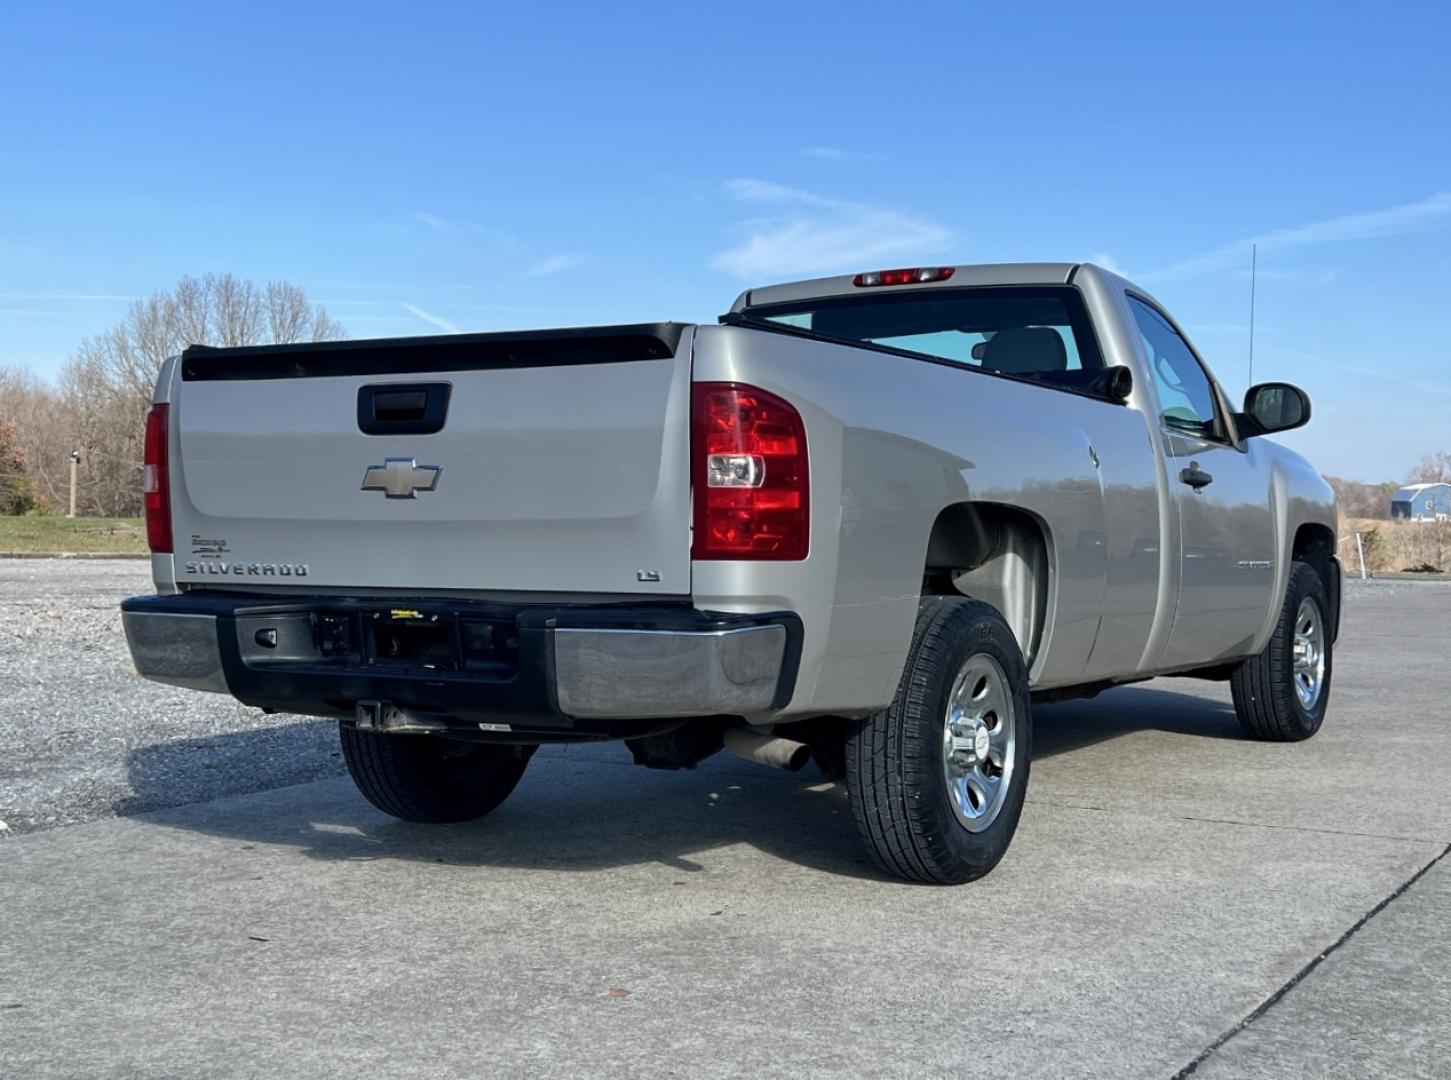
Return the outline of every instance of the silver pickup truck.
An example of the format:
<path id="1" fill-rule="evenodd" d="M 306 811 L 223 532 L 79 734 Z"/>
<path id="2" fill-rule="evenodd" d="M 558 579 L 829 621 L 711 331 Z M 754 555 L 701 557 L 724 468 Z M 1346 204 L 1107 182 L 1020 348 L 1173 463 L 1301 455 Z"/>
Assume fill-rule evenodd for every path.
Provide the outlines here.
<path id="1" fill-rule="evenodd" d="M 1307 396 L 1282 382 L 1252 387 L 1237 412 L 1172 317 L 1144 290 L 1092 264 L 1022 264 L 889 270 L 747 290 L 717 325 L 664 324 L 226 349 L 191 347 L 161 371 L 146 434 L 145 499 L 156 594 L 124 602 L 123 621 L 138 672 L 158 681 L 228 694 L 261 709 L 339 718 L 345 760 L 361 792 L 382 811 L 413 821 L 452 822 L 485 815 L 508 797 L 540 743 L 617 739 L 645 766 L 687 768 L 723 747 L 758 762 L 796 769 L 809 760 L 846 787 L 862 840 L 889 874 L 954 884 L 986 874 L 1004 854 L 1020 818 L 1031 761 L 1031 705 L 1170 673 L 1226 680 L 1248 737 L 1292 741 L 1314 735 L 1326 711 L 1341 595 L 1332 490 L 1301 457 L 1261 437 L 1308 421 Z"/>

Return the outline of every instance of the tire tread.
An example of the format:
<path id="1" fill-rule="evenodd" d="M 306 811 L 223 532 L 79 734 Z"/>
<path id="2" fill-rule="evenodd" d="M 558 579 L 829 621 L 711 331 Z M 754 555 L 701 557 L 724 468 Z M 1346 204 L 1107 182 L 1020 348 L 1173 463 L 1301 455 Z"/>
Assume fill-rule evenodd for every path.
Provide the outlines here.
<path id="1" fill-rule="evenodd" d="M 998 861 L 995 857 L 985 865 L 965 868 L 952 850 L 940 825 L 936 772 L 942 767 L 933 689 L 963 637 L 986 618 L 1003 625 L 997 611 L 980 601 L 951 597 L 924 597 L 921 602 L 906 665 L 893 701 L 888 709 L 853 724 L 846 745 L 847 784 L 853 813 L 860 834 L 883 869 L 895 877 L 926 883 L 955 884 L 983 875 Z M 1025 784 L 1030 756 L 1030 721 L 1025 709 L 1019 720 L 1024 738 L 1020 737 L 1018 766 Z M 1003 808 L 1004 822 L 1010 835 L 1019 806 Z"/>
<path id="2" fill-rule="evenodd" d="M 1319 728 L 1329 696 L 1331 672 L 1327 620 L 1327 665 L 1317 716 L 1308 716 L 1300 705 L 1294 689 L 1293 651 L 1294 625 L 1301 601 L 1307 596 L 1313 596 L 1320 605 L 1322 620 L 1326 620 L 1328 609 L 1323 583 L 1314 568 L 1307 563 L 1295 562 L 1292 567 L 1278 620 L 1267 644 L 1261 652 L 1241 662 L 1230 675 L 1231 691 L 1236 713 L 1246 734 L 1256 740 L 1280 742 L 1302 741 L 1312 736 Z"/>
<path id="3" fill-rule="evenodd" d="M 406 821 L 433 823 L 456 822 L 480 817 L 496 808 L 514 790 L 527 764 L 527 757 L 492 754 L 483 775 L 468 779 L 451 773 L 439 764 L 447 759 L 424 756 L 436 747 L 426 744 L 432 735 L 393 735 L 358 731 L 355 726 L 345 722 L 339 724 L 342 753 L 356 787 L 380 811 Z M 489 748 L 512 753 L 513 747 Z"/>

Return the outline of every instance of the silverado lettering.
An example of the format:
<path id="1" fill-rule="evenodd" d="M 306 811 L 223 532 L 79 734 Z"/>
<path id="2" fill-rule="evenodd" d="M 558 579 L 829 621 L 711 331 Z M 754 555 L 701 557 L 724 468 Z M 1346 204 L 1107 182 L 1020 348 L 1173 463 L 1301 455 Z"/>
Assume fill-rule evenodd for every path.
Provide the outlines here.
<path id="1" fill-rule="evenodd" d="M 196 561 L 187 561 L 183 567 L 183 572 L 189 574 L 229 575 L 234 576 L 290 576 L 303 577 L 308 575 L 308 568 L 305 564 Z"/>

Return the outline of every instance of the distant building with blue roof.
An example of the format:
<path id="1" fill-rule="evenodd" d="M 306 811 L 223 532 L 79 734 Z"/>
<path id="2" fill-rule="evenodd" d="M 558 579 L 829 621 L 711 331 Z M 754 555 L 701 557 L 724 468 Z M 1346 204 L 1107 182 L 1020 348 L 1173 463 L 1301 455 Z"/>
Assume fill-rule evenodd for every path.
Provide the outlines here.
<path id="1" fill-rule="evenodd" d="M 1392 519 L 1405 519 L 1421 521 L 1451 520 L 1451 483 L 1424 483 L 1408 485 L 1397 490 L 1392 496 L 1391 515 Z"/>

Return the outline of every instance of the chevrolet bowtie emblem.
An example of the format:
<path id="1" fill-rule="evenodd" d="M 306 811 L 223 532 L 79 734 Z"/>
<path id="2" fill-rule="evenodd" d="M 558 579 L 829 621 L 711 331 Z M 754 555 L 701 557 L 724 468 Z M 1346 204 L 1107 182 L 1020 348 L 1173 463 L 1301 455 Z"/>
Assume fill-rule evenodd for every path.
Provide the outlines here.
<path id="1" fill-rule="evenodd" d="M 417 465 L 415 458 L 386 458 L 383 465 L 367 467 L 361 488 L 366 491 L 383 491 L 389 499 L 414 499 L 416 491 L 431 491 L 436 488 L 442 468 L 434 465 Z"/>

